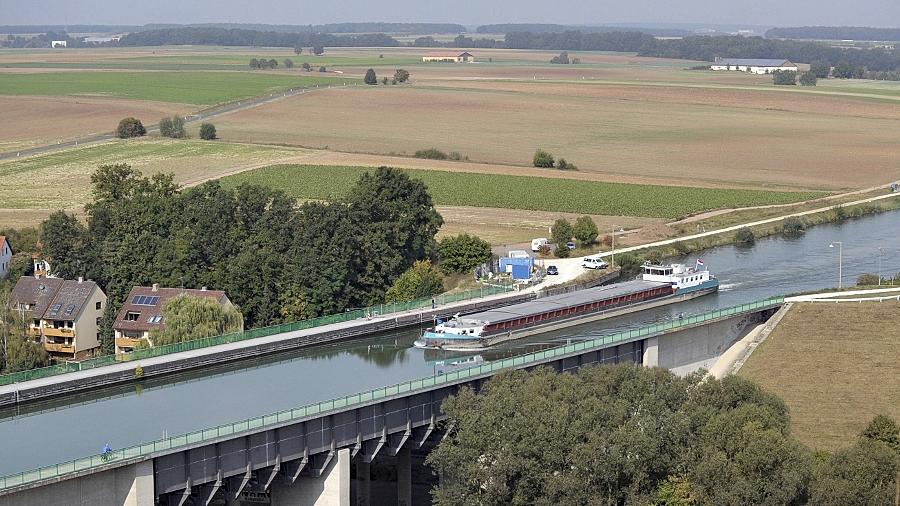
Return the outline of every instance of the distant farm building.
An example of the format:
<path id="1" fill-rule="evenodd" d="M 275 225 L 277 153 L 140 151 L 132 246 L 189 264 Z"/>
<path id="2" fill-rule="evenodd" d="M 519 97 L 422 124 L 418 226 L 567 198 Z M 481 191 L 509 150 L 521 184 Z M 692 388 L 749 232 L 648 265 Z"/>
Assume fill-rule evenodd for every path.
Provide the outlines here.
<path id="1" fill-rule="evenodd" d="M 53 40 L 55 41 L 51 41 L 51 48 L 63 48 L 67 47 L 67 41 L 65 40 Z"/>
<path id="2" fill-rule="evenodd" d="M 471 53 L 467 52 L 458 53 L 456 52 L 428 52 L 423 57 L 423 62 L 434 62 L 457 63 L 471 63 L 475 61 L 475 57 Z"/>
<path id="3" fill-rule="evenodd" d="M 782 59 L 721 59 L 717 58 L 710 68 L 715 71 L 736 71 L 747 72 L 755 74 L 770 74 L 776 71 L 798 71 L 798 66 L 790 61 Z"/>

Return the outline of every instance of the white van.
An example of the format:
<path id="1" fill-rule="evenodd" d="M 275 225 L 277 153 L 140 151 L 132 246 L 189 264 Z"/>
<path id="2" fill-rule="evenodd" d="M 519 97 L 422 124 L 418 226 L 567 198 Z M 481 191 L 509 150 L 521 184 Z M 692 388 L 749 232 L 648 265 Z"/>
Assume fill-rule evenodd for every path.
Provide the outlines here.
<path id="1" fill-rule="evenodd" d="M 585 268 L 592 269 L 606 269 L 609 265 L 598 256 L 590 256 L 588 257 L 584 257 L 581 265 Z"/>
<path id="2" fill-rule="evenodd" d="M 548 238 L 538 238 L 532 240 L 531 245 L 532 252 L 536 252 L 540 251 L 541 247 L 549 244 Z"/>

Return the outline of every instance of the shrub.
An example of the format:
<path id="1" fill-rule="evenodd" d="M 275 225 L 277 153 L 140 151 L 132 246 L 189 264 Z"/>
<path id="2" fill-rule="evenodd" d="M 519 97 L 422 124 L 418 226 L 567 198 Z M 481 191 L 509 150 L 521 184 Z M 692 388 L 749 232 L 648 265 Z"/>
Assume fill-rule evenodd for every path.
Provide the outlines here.
<path id="1" fill-rule="evenodd" d="M 443 274 L 427 260 L 416 262 L 413 266 L 403 273 L 387 291 L 385 295 L 385 303 L 406 302 L 435 295 L 443 291 Z"/>
<path id="2" fill-rule="evenodd" d="M 565 243 L 557 244 L 554 250 L 555 256 L 559 258 L 568 258 L 571 252 L 567 247 Z"/>
<path id="3" fill-rule="evenodd" d="M 784 71 L 778 70 L 773 73 L 773 81 L 775 85 L 796 85 L 796 81 L 797 73 L 794 71 Z"/>
<path id="4" fill-rule="evenodd" d="M 448 159 L 448 155 L 445 153 L 435 148 L 427 148 L 429 149 L 419 150 L 415 152 L 414 157 L 418 158 L 427 159 L 444 160 Z"/>
<path id="5" fill-rule="evenodd" d="M 550 153 L 545 151 L 541 149 L 537 149 L 535 153 L 533 159 L 533 166 L 541 168 L 550 168 L 554 167 L 555 162 L 554 158 Z"/>
<path id="6" fill-rule="evenodd" d="M 382 79 L 382 83 L 383 85 L 387 85 L 389 82 L 388 78 L 387 77 L 383 77 Z"/>
<path id="7" fill-rule="evenodd" d="M 116 135 L 120 138 L 130 138 L 142 136 L 146 134 L 146 130 L 142 124 L 141 121 L 133 117 L 128 117 L 121 120 L 117 126 Z"/>
<path id="8" fill-rule="evenodd" d="M 203 123 L 200 127 L 199 134 L 200 138 L 204 140 L 215 140 L 217 137 L 216 129 L 214 125 L 210 123 Z"/>
<path id="9" fill-rule="evenodd" d="M 799 82 L 802 86 L 817 86 L 817 78 L 816 74 L 810 71 L 811 72 L 805 72 L 800 75 Z"/>
<path id="10" fill-rule="evenodd" d="M 557 168 L 560 170 L 577 170 L 577 166 L 573 164 L 567 162 L 564 158 L 560 158 L 557 164 Z"/>
<path id="11" fill-rule="evenodd" d="M 736 233 L 734 239 L 736 243 L 743 244 L 753 244 L 756 238 L 752 230 L 748 227 L 741 227 Z"/>
<path id="12" fill-rule="evenodd" d="M 869 273 L 864 273 L 858 276 L 856 285 L 861 286 L 871 286 L 878 285 L 879 281 L 879 277 L 877 275 Z"/>
<path id="13" fill-rule="evenodd" d="M 364 79 L 364 83 L 368 85 L 377 85 L 377 77 L 374 69 L 370 68 L 366 72 Z"/>
<path id="14" fill-rule="evenodd" d="M 408 80 L 410 76 L 409 72 L 403 69 L 397 69 L 395 72 L 394 79 L 398 82 L 402 83 L 408 81 Z"/>
<path id="15" fill-rule="evenodd" d="M 283 64 L 284 67 L 288 69 L 293 68 L 294 66 L 294 64 L 292 60 L 290 59 L 284 59 Z"/>
<path id="16" fill-rule="evenodd" d="M 445 273 L 467 272 L 481 264 L 490 261 L 492 256 L 491 245 L 477 236 L 466 234 L 461 234 L 457 236 L 444 238 L 440 243 L 438 248 L 440 261 L 438 267 Z"/>
<path id="17" fill-rule="evenodd" d="M 324 73 L 328 71 L 327 70 L 325 66 L 320 66 L 318 70 L 320 73 Z"/>
<path id="18" fill-rule="evenodd" d="M 305 71 L 311 71 L 312 69 L 311 65 L 309 63 L 305 62 L 301 65 L 301 68 Z"/>
<path id="19" fill-rule="evenodd" d="M 568 52 L 564 51 L 557 56 L 554 56 L 550 61 L 551 64 L 569 64 L 570 62 L 568 55 Z"/>
<path id="20" fill-rule="evenodd" d="M 161 119 L 159 126 L 161 136 L 171 138 L 185 138 L 186 134 L 184 126 L 184 120 L 179 116 L 172 116 L 174 117 Z"/>
<path id="21" fill-rule="evenodd" d="M 461 153 L 457 151 L 454 151 L 448 154 L 450 155 L 448 156 L 450 160 L 459 161 L 466 159 L 467 161 L 468 157 L 464 157 Z"/>
<path id="22" fill-rule="evenodd" d="M 782 229 L 783 233 L 796 235 L 805 232 L 807 225 L 807 221 L 800 217 L 788 217 L 783 220 Z"/>

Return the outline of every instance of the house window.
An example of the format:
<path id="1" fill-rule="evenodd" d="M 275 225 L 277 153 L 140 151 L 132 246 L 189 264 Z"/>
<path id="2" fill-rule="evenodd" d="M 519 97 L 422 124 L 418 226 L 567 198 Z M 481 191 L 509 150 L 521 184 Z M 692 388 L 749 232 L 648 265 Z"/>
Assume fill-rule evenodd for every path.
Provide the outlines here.
<path id="1" fill-rule="evenodd" d="M 127 321 L 138 321 L 140 317 L 140 312 L 136 312 L 130 311 L 126 313 L 124 320 Z"/>
<path id="2" fill-rule="evenodd" d="M 95 305 L 95 309 L 97 310 L 101 310 L 102 308 L 102 301 L 97 301 Z"/>
<path id="3" fill-rule="evenodd" d="M 95 320 L 96 325 L 100 325 L 101 319 L 100 317 L 97 317 Z"/>

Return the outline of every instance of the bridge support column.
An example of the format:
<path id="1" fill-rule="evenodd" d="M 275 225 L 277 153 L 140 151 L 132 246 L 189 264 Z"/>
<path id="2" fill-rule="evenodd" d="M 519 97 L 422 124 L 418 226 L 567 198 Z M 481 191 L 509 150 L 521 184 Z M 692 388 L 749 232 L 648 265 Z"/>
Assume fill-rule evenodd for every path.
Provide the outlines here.
<path id="1" fill-rule="evenodd" d="M 124 506 L 153 506 L 155 502 L 154 471 L 152 459 L 137 463 L 134 467 L 135 471 L 133 482 L 122 505 Z"/>
<path id="2" fill-rule="evenodd" d="M 319 477 L 300 476 L 293 484 L 276 482 L 272 484 L 271 506 L 350 506 L 350 449 L 339 449 Z"/>
<path id="3" fill-rule="evenodd" d="M 645 367 L 654 367 L 659 366 L 659 337 L 652 337 L 645 340 L 643 348 L 644 348 L 642 364 Z"/>
<path id="4" fill-rule="evenodd" d="M 355 498 L 357 506 L 369 506 L 371 503 L 371 479 L 370 463 L 366 462 L 362 454 L 356 460 L 356 477 Z"/>
<path id="5" fill-rule="evenodd" d="M 412 486 L 411 463 L 411 449 L 407 446 L 405 446 L 398 451 L 396 457 L 398 506 L 412 506 Z"/>

